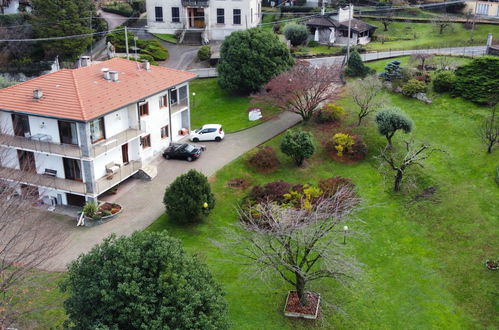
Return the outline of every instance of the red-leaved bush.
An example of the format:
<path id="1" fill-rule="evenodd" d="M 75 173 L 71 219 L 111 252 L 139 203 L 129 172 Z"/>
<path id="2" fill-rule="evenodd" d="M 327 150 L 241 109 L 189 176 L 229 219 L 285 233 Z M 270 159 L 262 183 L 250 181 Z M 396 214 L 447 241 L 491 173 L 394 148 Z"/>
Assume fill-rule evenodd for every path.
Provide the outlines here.
<path id="1" fill-rule="evenodd" d="M 270 172 L 274 170 L 278 167 L 280 163 L 273 148 L 269 146 L 261 147 L 255 154 L 251 156 L 248 162 L 252 166 L 258 170 L 266 172 Z"/>

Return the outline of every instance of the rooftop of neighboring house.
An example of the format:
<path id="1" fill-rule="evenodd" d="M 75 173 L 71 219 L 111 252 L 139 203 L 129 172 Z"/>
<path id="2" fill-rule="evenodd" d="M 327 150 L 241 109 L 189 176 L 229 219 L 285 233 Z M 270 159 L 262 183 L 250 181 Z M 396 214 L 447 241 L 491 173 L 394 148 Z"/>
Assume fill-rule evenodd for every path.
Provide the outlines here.
<path id="1" fill-rule="evenodd" d="M 348 20 L 340 22 L 334 18 L 329 16 L 316 16 L 318 17 L 313 17 L 309 19 L 304 22 L 306 25 L 320 27 L 334 27 L 342 30 L 344 29 L 348 29 Z M 358 19 L 352 18 L 351 21 L 351 30 L 358 32 L 363 32 L 376 29 L 377 27 L 364 22 Z"/>
<path id="2" fill-rule="evenodd" d="M 35 78 L 0 90 L 0 110 L 14 111 L 45 116 L 83 121 L 87 121 L 128 105 L 185 82 L 193 79 L 198 76 L 192 73 L 158 66 L 150 66 L 149 70 L 144 69 L 141 63 L 119 58 L 114 58 L 109 60 L 76 69 L 64 69 Z M 104 70 L 109 72 L 108 78 L 117 75 L 117 81 L 104 78 Z"/>

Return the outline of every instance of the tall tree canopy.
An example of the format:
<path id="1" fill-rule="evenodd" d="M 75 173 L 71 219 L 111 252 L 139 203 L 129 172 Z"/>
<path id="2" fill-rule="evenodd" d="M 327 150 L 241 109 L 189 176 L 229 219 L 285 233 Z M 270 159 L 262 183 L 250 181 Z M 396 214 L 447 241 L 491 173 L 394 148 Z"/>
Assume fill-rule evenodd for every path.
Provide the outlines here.
<path id="1" fill-rule="evenodd" d="M 295 63 L 287 47 L 272 32 L 263 30 L 259 28 L 254 28 L 247 30 L 234 32 L 226 38 L 222 44 L 220 52 L 220 60 L 217 69 L 219 76 L 219 84 L 222 88 L 227 90 L 247 93 L 252 92 L 257 90 L 275 76 L 291 67 Z"/>
<path id="2" fill-rule="evenodd" d="M 118 237 L 112 235 L 70 264 L 67 278 L 62 285 L 62 289 L 70 293 L 65 303 L 68 320 L 66 325 L 70 328 L 87 329 L 227 329 L 227 307 L 221 288 L 213 279 L 207 268 L 194 258 L 186 255 L 178 240 L 170 237 L 164 232 L 159 233 L 147 232 L 135 232 L 131 237 Z"/>
<path id="3" fill-rule="evenodd" d="M 34 17 L 33 24 L 36 38 L 60 37 L 64 36 L 77 35 L 92 33 L 93 31 L 91 18 L 96 16 L 96 12 L 94 2 L 90 0 L 32 0 Z M 65 39 L 50 41 L 42 41 L 42 47 L 46 57 L 53 57 L 58 55 L 65 60 L 74 60 L 87 50 L 92 41 L 92 36 L 69 39 Z"/>

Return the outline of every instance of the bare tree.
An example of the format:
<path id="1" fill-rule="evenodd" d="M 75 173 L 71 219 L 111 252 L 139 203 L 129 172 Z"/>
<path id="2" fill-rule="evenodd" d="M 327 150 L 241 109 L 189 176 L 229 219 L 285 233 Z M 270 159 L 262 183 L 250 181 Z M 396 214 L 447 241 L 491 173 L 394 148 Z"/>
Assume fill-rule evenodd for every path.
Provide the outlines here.
<path id="1" fill-rule="evenodd" d="M 278 75 L 265 85 L 263 91 L 252 96 L 252 101 L 256 103 L 265 103 L 300 115 L 304 121 L 310 120 L 315 111 L 325 102 L 337 98 L 341 84 L 340 78 L 341 70 L 340 66 L 336 65 L 316 67 L 304 61 L 299 61 L 296 65 L 289 70 Z"/>
<path id="2" fill-rule="evenodd" d="M 358 207 L 359 199 L 351 187 L 343 186 L 337 190 L 334 195 L 320 199 L 311 210 L 287 208 L 268 202 L 264 202 L 248 209 L 240 210 L 241 222 L 243 227 L 242 240 L 247 243 L 241 255 L 249 260 L 262 277 L 269 270 L 277 273 L 288 283 L 295 287 L 302 306 L 308 305 L 307 290 L 310 282 L 323 278 L 334 278 L 340 280 L 353 276 L 360 271 L 359 265 L 351 258 L 346 256 L 342 251 L 344 246 L 338 233 L 343 231 L 340 226 L 352 218 L 352 214 Z"/>
<path id="3" fill-rule="evenodd" d="M 491 107 L 491 111 L 489 116 L 485 120 L 481 126 L 478 133 L 480 137 L 487 146 L 487 153 L 492 153 L 493 147 L 497 144 L 499 144 L 499 121 L 497 118 L 497 111 L 498 105 L 496 104 L 495 106 Z"/>
<path id="4" fill-rule="evenodd" d="M 451 27 L 453 22 L 452 18 L 448 15 L 442 15 L 431 20 L 432 24 L 434 24 L 438 29 L 440 35 L 447 29 Z"/>
<path id="5" fill-rule="evenodd" d="M 68 233 L 63 230 L 55 230 L 53 223 L 48 218 L 47 213 L 33 207 L 40 199 L 36 185 L 41 176 L 33 172 L 33 168 L 27 161 L 17 160 L 18 154 L 16 150 L 0 147 L 0 329 L 4 329 L 15 323 L 18 318 L 24 314 L 28 313 L 39 306 L 34 307 L 28 302 L 38 293 L 31 290 L 24 290 L 28 284 L 32 271 L 36 268 L 49 265 L 49 260 L 63 247 Z M 0 144 L 5 144 L 6 139 L 12 138 L 0 133 Z"/>
<path id="6" fill-rule="evenodd" d="M 372 75 L 360 80 L 355 81 L 349 86 L 348 91 L 354 102 L 359 108 L 357 125 L 360 126 L 362 120 L 381 106 L 383 100 L 381 97 L 383 85 L 378 77 Z"/>
<path id="7" fill-rule="evenodd" d="M 433 56 L 433 54 L 423 53 L 424 52 L 419 52 L 411 55 L 411 61 L 416 62 L 420 62 L 420 66 L 423 71 L 425 71 L 425 61 L 432 58 Z"/>
<path id="8" fill-rule="evenodd" d="M 383 149 L 379 157 L 382 160 L 387 163 L 392 170 L 396 172 L 394 184 L 394 191 L 397 192 L 401 190 L 401 186 L 404 174 L 407 169 L 413 165 L 417 165 L 424 168 L 423 162 L 428 158 L 436 151 L 443 151 L 440 149 L 431 147 L 430 145 L 424 143 L 418 146 L 415 146 L 413 141 L 405 141 L 406 146 L 403 152 L 394 151 L 393 149 L 389 148 Z"/>
<path id="9" fill-rule="evenodd" d="M 385 33 L 387 30 L 388 32 L 388 26 L 393 22 L 394 12 L 393 10 L 388 10 L 390 11 L 386 11 L 386 13 L 380 18 L 382 25 L 383 23 Z"/>

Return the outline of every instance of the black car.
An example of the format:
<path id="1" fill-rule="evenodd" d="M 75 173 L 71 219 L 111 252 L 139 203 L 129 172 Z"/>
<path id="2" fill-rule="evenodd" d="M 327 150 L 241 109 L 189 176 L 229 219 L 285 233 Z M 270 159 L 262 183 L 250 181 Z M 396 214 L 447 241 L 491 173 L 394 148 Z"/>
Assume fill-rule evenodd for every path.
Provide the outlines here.
<path id="1" fill-rule="evenodd" d="M 198 146 L 190 144 L 178 144 L 172 143 L 163 153 L 163 157 L 166 159 L 184 159 L 190 162 L 200 157 L 201 153 L 205 150 L 205 146 Z"/>

